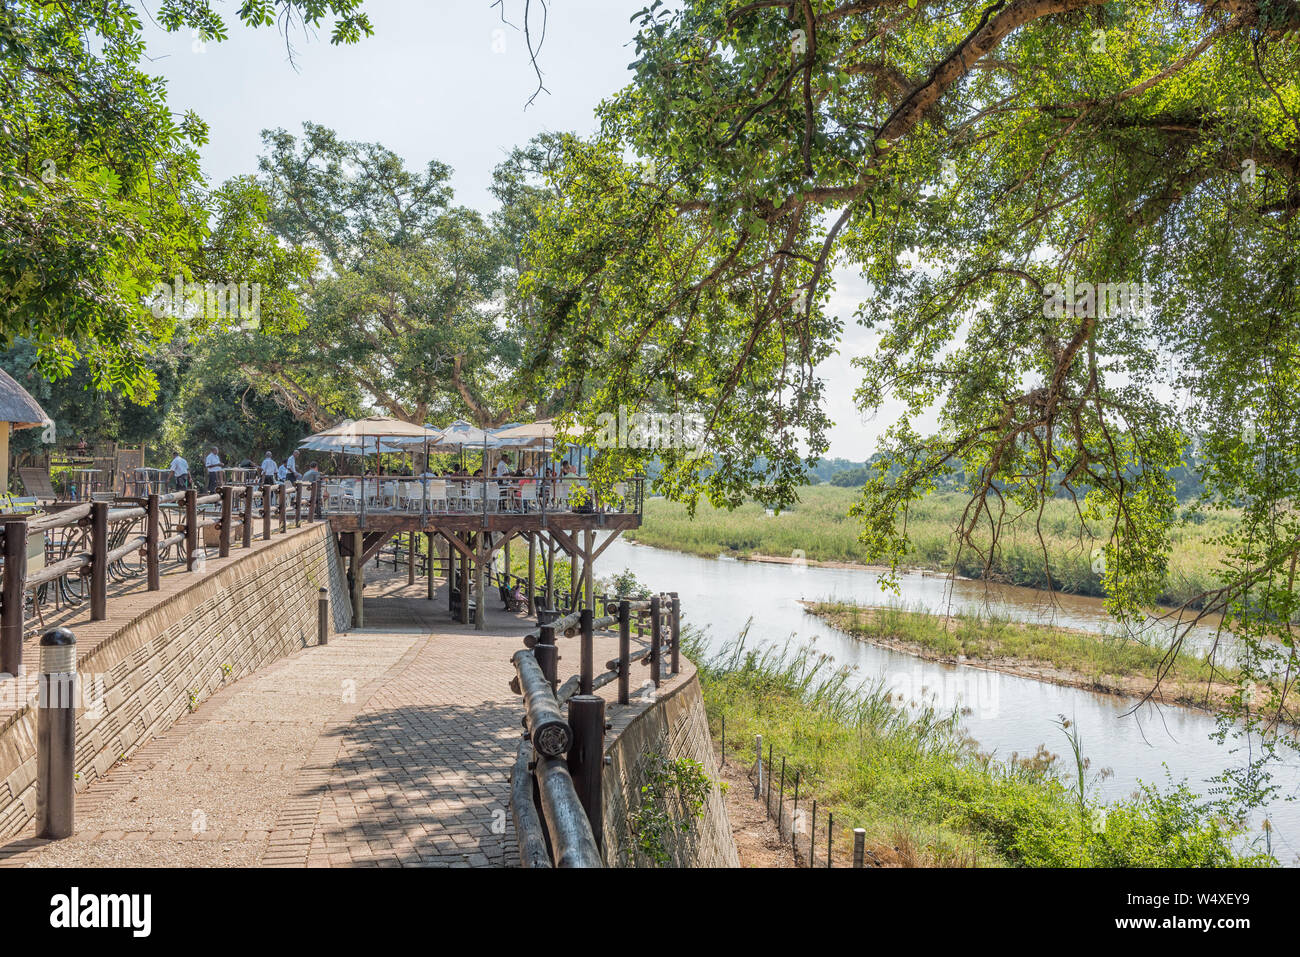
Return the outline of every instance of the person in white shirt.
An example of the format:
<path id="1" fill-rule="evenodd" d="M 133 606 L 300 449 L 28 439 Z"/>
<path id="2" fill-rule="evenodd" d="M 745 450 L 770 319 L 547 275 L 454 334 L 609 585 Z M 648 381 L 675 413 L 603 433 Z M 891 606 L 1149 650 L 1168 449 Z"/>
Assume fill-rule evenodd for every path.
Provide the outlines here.
<path id="1" fill-rule="evenodd" d="M 263 473 L 263 484 L 267 485 L 276 484 L 278 467 L 270 451 L 268 449 L 261 464 L 261 469 Z"/>
<path id="2" fill-rule="evenodd" d="M 286 460 L 284 466 L 287 478 L 293 481 L 297 481 L 300 477 L 296 465 L 296 452 L 291 452 Z"/>
<path id="3" fill-rule="evenodd" d="M 188 489 L 190 485 L 189 467 L 187 461 L 177 452 L 174 457 L 169 466 L 173 476 L 174 485 L 176 490 Z"/>
<path id="4" fill-rule="evenodd" d="M 278 482 L 283 483 L 287 480 L 289 472 L 287 465 L 283 464 L 278 467 L 276 476 Z"/>
<path id="5" fill-rule="evenodd" d="M 222 481 L 223 469 L 217 447 L 212 446 L 204 461 L 207 474 L 207 493 L 215 492 Z"/>

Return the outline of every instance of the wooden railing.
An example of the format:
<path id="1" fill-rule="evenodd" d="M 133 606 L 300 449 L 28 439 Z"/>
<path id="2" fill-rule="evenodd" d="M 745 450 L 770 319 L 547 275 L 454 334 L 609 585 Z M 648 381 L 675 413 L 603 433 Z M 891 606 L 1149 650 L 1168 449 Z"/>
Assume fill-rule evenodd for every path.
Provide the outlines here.
<path id="1" fill-rule="evenodd" d="M 511 800 L 522 867 L 600 867 L 603 817 L 601 780 L 604 762 L 605 702 L 593 691 L 617 680 L 619 705 L 631 703 L 631 667 L 637 660 L 651 667 L 645 689 L 660 687 L 666 653 L 671 674 L 677 674 L 680 664 L 680 602 L 674 592 L 638 601 L 623 599 L 596 605 L 605 613 L 597 618 L 592 608 L 581 608 L 561 617 L 554 611 L 539 612 L 537 634 L 525 636 L 525 647 L 511 656 L 516 672 L 510 688 L 524 699 L 526 734 L 518 749 L 512 775 Z M 580 672 L 559 684 L 557 638 L 576 635 L 580 638 Z M 617 627 L 619 656 L 606 662 L 604 672 L 595 674 L 594 632 Z M 633 649 L 631 629 L 634 614 L 645 613 L 649 620 L 649 640 Z"/>
<path id="2" fill-rule="evenodd" d="M 223 486 L 215 493 L 201 494 L 195 489 L 130 498 L 74 504 L 54 504 L 45 513 L 0 516 L 0 555 L 4 556 L 0 592 L 0 673 L 13 676 L 23 672 L 22 644 L 28 607 L 42 621 L 47 605 L 57 609 L 88 603 L 91 621 L 107 619 L 110 582 L 121 583 L 144 576 L 148 590 L 159 590 L 163 565 L 182 566 L 186 572 L 203 572 L 208 547 L 215 547 L 220 558 L 229 556 L 236 527 L 242 524 L 242 548 L 252 548 L 256 505 L 260 505 L 261 539 L 289 528 L 291 502 L 293 527 L 319 513 L 320 483 L 293 482 L 266 486 Z M 212 528 L 216 542 L 209 546 L 203 533 Z M 28 569 L 31 558 L 37 562 L 36 569 Z"/>
<path id="3" fill-rule="evenodd" d="M 589 478 L 574 476 L 553 479 L 510 476 L 445 477 L 340 475 L 323 477 L 323 506 L 327 515 L 405 514 L 464 515 L 504 513 L 531 514 L 565 513 L 580 514 L 642 514 L 644 503 L 644 478 L 638 477 L 617 483 L 609 490 L 600 490 Z"/>

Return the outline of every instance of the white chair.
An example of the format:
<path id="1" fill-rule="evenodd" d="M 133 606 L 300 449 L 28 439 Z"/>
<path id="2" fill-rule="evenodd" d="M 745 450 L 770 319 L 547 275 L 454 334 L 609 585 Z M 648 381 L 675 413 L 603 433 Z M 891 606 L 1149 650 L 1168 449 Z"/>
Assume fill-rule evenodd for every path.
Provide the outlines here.
<path id="1" fill-rule="evenodd" d="M 445 511 L 447 508 L 448 482 L 444 480 L 436 480 L 430 479 L 426 481 L 428 489 L 427 496 L 430 510 L 439 511 Z"/>
<path id="2" fill-rule="evenodd" d="M 538 481 L 530 479 L 525 479 L 520 481 L 519 492 L 519 501 L 521 510 L 526 512 L 531 511 L 536 511 L 538 506 Z"/>

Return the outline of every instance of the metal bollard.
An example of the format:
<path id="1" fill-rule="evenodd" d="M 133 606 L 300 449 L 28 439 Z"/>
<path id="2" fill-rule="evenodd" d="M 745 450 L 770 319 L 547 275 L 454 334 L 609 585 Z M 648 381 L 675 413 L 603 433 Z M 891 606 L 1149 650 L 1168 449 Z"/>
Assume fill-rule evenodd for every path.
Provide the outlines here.
<path id="1" fill-rule="evenodd" d="M 762 739 L 761 735 L 756 735 L 757 777 L 756 775 L 754 790 L 754 796 L 756 800 L 761 796 L 763 788 L 763 770 Z"/>
<path id="2" fill-rule="evenodd" d="M 865 828 L 854 828 L 853 868 L 864 868 L 865 846 Z"/>
<path id="3" fill-rule="evenodd" d="M 330 616 L 328 590 L 322 586 L 319 590 L 318 607 L 318 646 L 327 645 L 330 628 Z"/>
<path id="4" fill-rule="evenodd" d="M 74 834 L 74 801 L 76 726 L 75 701 L 76 677 L 76 640 L 72 632 L 64 627 L 46 631 L 40 640 L 40 671 L 38 687 L 38 712 L 37 745 L 38 837 L 59 840 Z"/>

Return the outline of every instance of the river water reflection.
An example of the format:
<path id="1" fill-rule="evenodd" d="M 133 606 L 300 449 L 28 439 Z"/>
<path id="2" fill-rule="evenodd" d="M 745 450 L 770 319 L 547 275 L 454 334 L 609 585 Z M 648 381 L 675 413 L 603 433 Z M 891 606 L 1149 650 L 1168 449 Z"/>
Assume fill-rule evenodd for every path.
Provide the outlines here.
<path id="1" fill-rule="evenodd" d="M 980 582 L 951 582 L 942 576 L 901 575 L 901 596 L 880 591 L 876 574 L 867 569 L 796 566 L 697 557 L 619 540 L 600 557 L 605 574 L 627 568 L 653 589 L 678 591 L 685 621 L 703 628 L 714 650 L 735 638 L 751 619 L 750 644 L 810 642 L 839 662 L 855 666 L 865 680 L 883 677 L 892 689 L 912 699 L 937 696 L 944 707 L 964 706 L 963 725 L 983 749 L 1004 757 L 1033 755 L 1041 744 L 1059 755 L 1070 748 L 1055 722 L 1061 714 L 1074 721 L 1093 769 L 1110 768 L 1112 776 L 1096 784 L 1100 795 L 1111 800 L 1131 793 L 1140 781 L 1164 786 L 1166 764 L 1174 782 L 1185 778 L 1193 789 L 1205 793 L 1209 779 L 1237 759 L 1210 737 L 1216 722 L 1209 714 L 1182 708 L 1146 706 L 1135 713 L 1133 700 L 965 666 L 930 662 L 855 640 L 803 612 L 800 600 L 834 599 L 869 604 L 897 602 L 932 610 L 993 612 L 1009 618 L 1101 631 L 1111 624 L 1097 600 L 1062 595 L 1054 605 L 1042 592 L 1014 587 L 992 591 Z M 1300 804 L 1277 799 L 1268 810 L 1275 853 L 1284 864 L 1296 864 L 1300 849 Z M 1300 762 L 1291 754 L 1275 773 L 1285 795 L 1300 796 Z"/>

